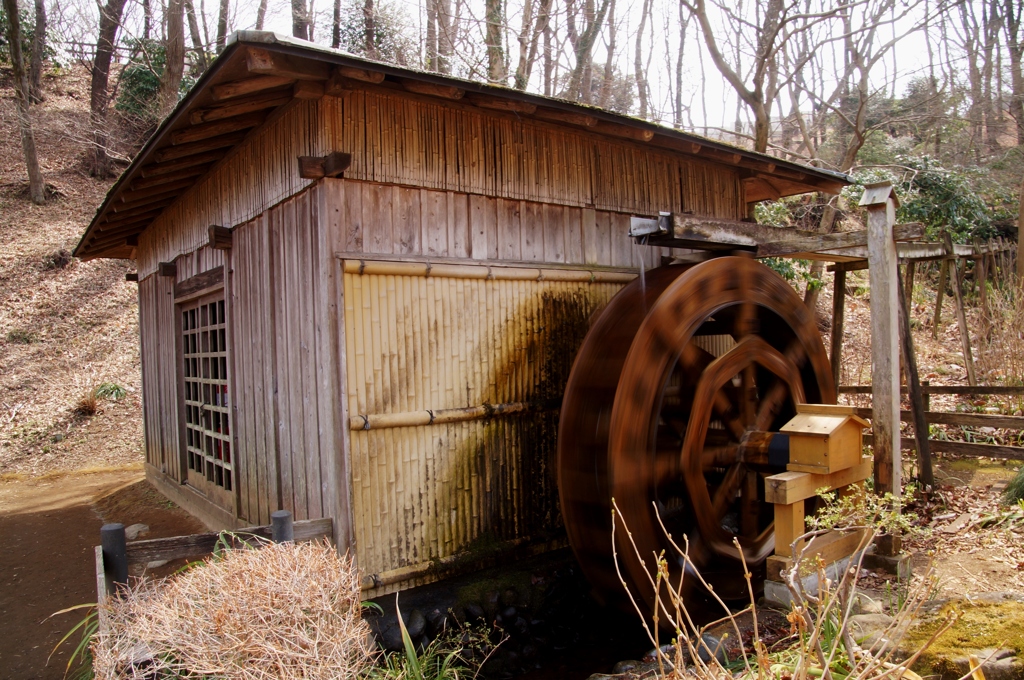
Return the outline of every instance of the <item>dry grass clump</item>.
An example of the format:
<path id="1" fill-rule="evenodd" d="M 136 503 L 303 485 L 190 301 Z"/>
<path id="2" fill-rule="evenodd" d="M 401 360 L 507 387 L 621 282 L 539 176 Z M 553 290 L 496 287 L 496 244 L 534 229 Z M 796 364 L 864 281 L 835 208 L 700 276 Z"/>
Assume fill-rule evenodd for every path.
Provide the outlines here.
<path id="1" fill-rule="evenodd" d="M 354 678 L 372 662 L 370 630 L 361 617 L 359 577 L 350 559 L 341 557 L 327 542 L 295 544 L 272 544 L 259 549 L 234 549 L 164 581 L 138 584 L 104 606 L 109 625 L 108 632 L 97 634 L 93 647 L 95 676 L 100 679 L 207 677 L 228 679 L 297 678 Z"/>
<path id="2" fill-rule="evenodd" d="M 851 626 L 861 558 L 851 561 L 834 582 L 827 577 L 826 564 L 818 557 L 805 557 L 806 543 L 826 531 L 809 532 L 797 540 L 805 546 L 795 552 L 795 567 L 782 573 L 793 602 L 787 619 L 791 626 L 791 636 L 768 648 L 759 630 L 758 607 L 749 570 L 743 565 L 751 603 L 735 612 L 715 593 L 690 557 L 686 538 L 678 545 L 661 525 L 676 554 L 641 556 L 648 559 L 650 584 L 654 592 L 658 618 L 673 630 L 671 644 L 663 647 L 657 620 L 644 626 L 657 651 L 658 677 L 664 680 L 770 680 L 777 678 L 800 680 L 921 680 L 910 668 L 935 640 L 956 622 L 955 611 L 941 619 L 928 637 L 917 642 L 918 646 L 908 658 L 900 658 L 900 646 L 915 618 L 919 615 L 935 584 L 931 570 L 907 589 L 881 634 L 856 641 Z M 669 570 L 669 559 L 685 566 L 683 579 L 694 578 L 721 607 L 722 618 L 701 626 L 687 609 L 681 580 L 673 578 Z M 709 648 L 709 631 L 728 626 L 737 639 L 746 643 L 739 646 L 739 657 L 722 663 L 716 656 L 717 649 Z M 872 541 L 876 533 L 870 527 L 848 527 L 861 533 L 860 550 Z M 613 501 L 613 537 L 619 523 L 632 543 L 627 524 Z M 818 587 L 815 593 L 806 591 L 803 578 L 816 572 Z M 739 621 L 748 616 L 753 626 L 747 642 Z M 638 612 L 644 618 L 638 603 L 627 587 L 627 594 Z"/>
<path id="3" fill-rule="evenodd" d="M 992 376 L 1001 376 L 1009 384 L 1024 385 L 1024 291 L 1013 286 L 1007 286 L 1002 289 L 996 288 L 990 291 L 988 300 L 989 318 L 983 319 L 986 332 L 979 334 L 979 367 L 981 371 Z"/>

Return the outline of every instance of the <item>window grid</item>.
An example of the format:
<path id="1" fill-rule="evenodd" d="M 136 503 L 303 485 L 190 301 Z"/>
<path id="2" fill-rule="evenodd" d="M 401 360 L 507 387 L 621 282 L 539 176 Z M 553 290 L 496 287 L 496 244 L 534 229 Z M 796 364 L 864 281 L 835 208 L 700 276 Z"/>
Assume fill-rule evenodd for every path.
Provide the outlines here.
<path id="1" fill-rule="evenodd" d="M 231 447 L 230 408 L 228 391 L 225 304 L 222 300 L 206 301 L 182 311 L 182 343 L 187 462 L 189 470 L 205 477 L 207 481 L 227 491 L 233 491 L 233 460 Z"/>

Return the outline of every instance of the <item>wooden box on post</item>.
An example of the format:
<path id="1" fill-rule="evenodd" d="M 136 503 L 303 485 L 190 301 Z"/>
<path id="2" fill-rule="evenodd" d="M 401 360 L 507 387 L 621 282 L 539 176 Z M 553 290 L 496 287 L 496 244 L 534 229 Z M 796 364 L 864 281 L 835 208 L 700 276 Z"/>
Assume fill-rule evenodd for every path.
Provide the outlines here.
<path id="1" fill-rule="evenodd" d="M 781 432 L 789 436 L 789 461 L 787 470 L 820 474 L 828 474 L 853 467 L 860 463 L 862 448 L 863 428 L 868 427 L 868 423 L 856 415 L 854 407 L 818 404 L 798 404 L 797 415 L 781 428 Z"/>

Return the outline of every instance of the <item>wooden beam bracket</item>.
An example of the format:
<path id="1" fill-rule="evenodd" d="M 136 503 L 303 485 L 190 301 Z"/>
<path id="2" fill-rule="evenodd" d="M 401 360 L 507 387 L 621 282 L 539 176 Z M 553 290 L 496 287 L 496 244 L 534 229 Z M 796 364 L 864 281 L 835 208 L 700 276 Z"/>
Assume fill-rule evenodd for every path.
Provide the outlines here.
<path id="1" fill-rule="evenodd" d="M 232 230 L 223 226 L 215 225 L 208 226 L 208 244 L 210 248 L 217 250 L 230 250 L 233 245 Z"/>
<path id="2" fill-rule="evenodd" d="M 325 156 L 298 156 L 299 176 L 304 179 L 320 179 L 326 177 L 342 177 L 351 164 L 351 154 L 342 152 L 333 152 Z"/>
<path id="3" fill-rule="evenodd" d="M 176 277 L 177 273 L 176 262 L 160 262 L 158 265 L 158 275 L 162 277 Z"/>

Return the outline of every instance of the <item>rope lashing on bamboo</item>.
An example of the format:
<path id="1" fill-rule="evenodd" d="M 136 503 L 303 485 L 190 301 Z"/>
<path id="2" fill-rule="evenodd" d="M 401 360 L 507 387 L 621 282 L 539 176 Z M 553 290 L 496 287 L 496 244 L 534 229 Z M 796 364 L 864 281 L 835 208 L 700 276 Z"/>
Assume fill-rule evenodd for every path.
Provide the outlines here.
<path id="1" fill-rule="evenodd" d="M 402 427 L 410 427 L 488 419 L 499 416 L 520 413 L 535 409 L 537 405 L 525 402 L 513 402 L 502 404 L 492 404 L 486 403 L 476 406 L 448 409 L 428 409 L 409 412 L 386 414 L 363 414 L 350 416 L 350 429 L 355 431 L 364 430 L 375 430 Z"/>

